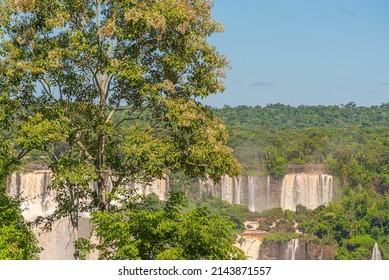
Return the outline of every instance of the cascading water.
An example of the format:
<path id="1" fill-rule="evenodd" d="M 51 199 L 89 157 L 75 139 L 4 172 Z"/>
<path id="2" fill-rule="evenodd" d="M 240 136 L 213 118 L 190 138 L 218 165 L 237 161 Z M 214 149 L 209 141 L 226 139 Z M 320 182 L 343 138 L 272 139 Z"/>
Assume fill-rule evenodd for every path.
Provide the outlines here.
<path id="1" fill-rule="evenodd" d="M 279 203 L 271 203 L 271 176 L 264 177 L 249 175 L 243 175 L 240 177 L 236 177 L 222 176 L 220 182 L 216 183 L 209 179 L 203 180 L 199 180 L 199 191 L 200 197 L 204 192 L 220 198 L 225 201 L 236 204 L 247 205 L 250 210 L 260 212 L 264 210 L 279 206 Z"/>
<path id="2" fill-rule="evenodd" d="M 14 197 L 18 197 L 22 199 L 22 211 L 24 218 L 30 221 L 34 221 L 39 216 L 46 217 L 53 213 L 56 209 L 55 196 L 55 191 L 50 190 L 51 171 L 46 169 L 23 173 L 15 173 L 7 178 L 6 190 L 8 194 Z M 52 231 L 42 231 L 40 226 L 33 229 L 37 237 L 40 247 L 44 248 L 40 255 L 40 259 L 49 260 L 57 260 L 74 259 L 74 248 L 73 243 L 75 240 L 75 232 L 68 218 L 64 218 L 57 221 L 52 224 Z M 157 180 L 146 186 L 138 185 L 129 185 L 128 188 L 136 188 L 138 193 L 146 195 L 153 192 L 157 194 L 161 200 L 165 199 L 169 185 L 168 180 L 163 179 Z M 89 238 L 92 230 L 89 220 L 89 213 L 83 213 L 79 220 L 77 235 L 78 237 Z M 90 259 L 97 259 L 98 255 L 91 255 Z"/>
<path id="3" fill-rule="evenodd" d="M 371 260 L 382 260 L 381 254 L 379 250 L 378 245 L 379 244 L 375 243 L 373 248 Z"/>
<path id="4" fill-rule="evenodd" d="M 234 245 L 239 248 L 244 252 L 246 257 L 250 260 L 258 260 L 259 252 L 260 247 L 261 243 L 257 238 L 243 237 L 238 237 L 238 241 Z"/>
<path id="5" fill-rule="evenodd" d="M 226 201 L 230 203 L 233 203 L 234 185 L 234 178 L 228 177 L 229 176 L 224 176 L 223 175 L 221 184 L 225 187 L 221 188 L 221 196 L 222 200 Z"/>
<path id="6" fill-rule="evenodd" d="M 283 179 L 281 193 L 281 208 L 295 211 L 296 205 L 300 204 L 303 205 L 309 209 L 313 209 L 332 200 L 333 186 L 331 175 L 323 174 L 310 174 L 301 173 L 297 174 L 286 174 Z"/>
<path id="7" fill-rule="evenodd" d="M 15 173 L 10 176 L 7 181 L 7 191 L 10 196 L 22 198 L 22 206 L 23 214 L 25 218 L 32 221 L 38 216 L 47 216 L 53 212 L 56 206 L 54 198 L 54 194 L 49 188 L 51 177 L 51 172 L 48 170 L 38 170 L 38 171 L 26 173 Z"/>
<path id="8" fill-rule="evenodd" d="M 269 174 L 267 177 L 266 192 L 266 209 L 270 209 L 270 198 L 271 200 L 270 195 L 270 187 L 271 177 Z"/>
<path id="9" fill-rule="evenodd" d="M 250 211 L 256 211 L 255 202 L 255 190 L 254 177 L 252 176 L 248 176 L 247 184 L 248 192 L 248 207 Z"/>
<path id="10" fill-rule="evenodd" d="M 285 253 L 285 260 L 295 260 L 296 258 L 296 254 L 298 250 L 299 246 L 299 239 L 296 238 L 296 239 L 289 240 L 287 243 L 287 247 Z"/>
<path id="11" fill-rule="evenodd" d="M 302 204 L 311 210 L 323 204 L 331 201 L 333 196 L 333 189 L 332 176 L 327 174 L 303 173 L 285 174 L 281 184 L 280 179 L 274 179 L 269 176 L 264 177 L 251 175 L 242 175 L 240 178 L 225 176 L 224 175 L 219 183 L 215 183 L 211 180 L 199 180 L 199 190 L 200 194 L 207 193 L 220 198 L 225 201 L 236 204 L 247 205 L 250 211 L 256 211 L 260 212 L 275 207 L 281 207 L 284 209 L 289 209 L 294 211 L 297 204 Z"/>

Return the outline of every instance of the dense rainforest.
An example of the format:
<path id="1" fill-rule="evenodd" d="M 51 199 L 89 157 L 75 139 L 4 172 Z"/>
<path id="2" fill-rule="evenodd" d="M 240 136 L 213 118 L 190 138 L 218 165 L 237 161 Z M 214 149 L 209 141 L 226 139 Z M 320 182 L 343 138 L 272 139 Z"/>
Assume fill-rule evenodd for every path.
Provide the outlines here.
<path id="1" fill-rule="evenodd" d="M 295 164 L 326 164 L 333 175 L 339 178 L 342 186 L 373 188 L 380 193 L 387 193 L 389 189 L 389 103 L 384 103 L 380 106 L 364 107 L 358 107 L 352 102 L 341 106 L 305 106 L 293 107 L 289 105 L 276 104 L 263 107 L 240 106 L 233 108 L 226 106 L 220 109 L 214 108 L 214 113 L 220 117 L 227 126 L 229 133 L 229 146 L 233 148 L 235 157 L 243 164 L 258 164 L 263 165 L 269 175 L 282 176 L 287 172 L 288 165 Z"/>
<path id="2" fill-rule="evenodd" d="M 268 224 L 261 225 L 265 229 L 276 220 L 281 220 L 281 226 L 271 230 L 275 233 L 269 235 L 265 240 L 282 240 L 295 238 L 293 224 L 297 221 L 305 239 L 318 241 L 324 244 L 331 244 L 336 248 L 334 259 L 369 259 L 375 242 L 379 243 L 384 259 L 389 259 L 389 103 L 384 103 L 379 106 L 365 107 L 358 107 L 354 102 L 339 106 L 302 106 L 294 107 L 289 105 L 273 104 L 262 107 L 240 106 L 233 108 L 228 106 L 213 109 L 214 113 L 220 117 L 227 126 L 229 133 L 229 145 L 234 149 L 234 154 L 244 166 L 260 166 L 262 171 L 275 177 L 282 176 L 288 172 L 288 166 L 295 164 L 325 164 L 330 173 L 338 179 L 339 188 L 338 199 L 327 206 L 320 207 L 314 210 L 308 210 L 304 207 L 297 207 L 296 212 L 278 209 L 268 210 L 256 216 L 269 219 Z M 253 218 L 251 213 L 243 214 L 242 209 L 231 209 L 231 217 L 244 216 L 241 220 Z M 243 168 L 243 172 L 253 172 L 248 168 Z M 217 203 L 208 201 L 207 205 L 217 205 Z M 220 207 L 226 214 L 225 205 Z"/>
<path id="3" fill-rule="evenodd" d="M 242 173 L 255 173 L 268 174 L 275 177 L 281 177 L 288 172 L 288 166 L 299 165 L 321 164 L 327 166 L 329 172 L 336 177 L 340 188 L 337 200 L 326 206 L 311 210 L 299 205 L 295 212 L 278 208 L 267 210 L 262 213 L 252 213 L 243 205 L 233 205 L 214 197 L 204 196 L 200 201 L 196 195 L 197 191 L 194 180 L 187 177 L 182 173 L 171 174 L 173 188 L 178 191 L 184 191 L 189 197 L 183 212 L 205 209 L 210 213 L 229 217 L 235 224 L 235 234 L 244 230 L 244 222 L 248 220 L 261 220 L 260 228 L 271 231 L 264 241 L 265 245 L 273 241 L 285 241 L 296 237 L 294 225 L 296 221 L 304 234 L 299 238 L 335 247 L 334 259 L 369 259 L 374 242 L 378 242 L 384 259 L 389 259 L 389 103 L 370 107 L 359 107 L 352 103 L 340 106 L 303 106 L 295 107 L 279 104 L 262 107 L 241 106 L 237 107 L 212 108 L 213 113 L 225 123 L 229 135 L 228 144 L 233 150 L 234 155 L 242 165 Z M 32 152 L 25 162 L 42 162 L 41 152 Z M 277 226 L 270 230 L 269 226 L 277 221 Z"/>

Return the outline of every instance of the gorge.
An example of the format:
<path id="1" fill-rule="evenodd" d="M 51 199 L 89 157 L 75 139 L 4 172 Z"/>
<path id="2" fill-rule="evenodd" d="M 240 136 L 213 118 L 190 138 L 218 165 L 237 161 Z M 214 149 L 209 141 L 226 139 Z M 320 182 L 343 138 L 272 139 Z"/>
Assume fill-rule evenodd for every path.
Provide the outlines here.
<path id="1" fill-rule="evenodd" d="M 230 203 L 248 205 L 250 210 L 260 212 L 272 208 L 280 207 L 284 209 L 295 210 L 296 205 L 300 204 L 312 209 L 333 199 L 334 193 L 333 179 L 331 175 L 320 172 L 287 173 L 283 178 L 274 178 L 270 176 L 250 175 L 242 175 L 238 178 L 234 177 L 223 176 L 219 183 L 215 183 L 210 180 L 199 180 L 197 188 L 200 195 L 209 194 L 216 196 Z M 39 216 L 46 217 L 54 212 L 56 206 L 54 191 L 49 188 L 51 177 L 51 171 L 47 169 L 41 169 L 15 173 L 8 177 L 6 190 L 11 196 L 22 198 L 22 208 L 24 217 L 31 222 Z M 34 231 L 43 250 L 40 254 L 40 259 L 73 259 L 73 244 L 75 237 L 70 222 L 65 218 L 53 224 L 53 230 L 48 232 L 44 231 L 38 226 Z M 161 200 L 166 200 L 170 185 L 168 178 L 157 180 L 146 186 L 140 185 L 127 186 L 131 188 L 136 188 L 139 194 L 155 193 Z M 260 259 L 259 250 L 263 236 L 260 234 L 255 237 L 244 236 L 240 247 L 253 259 Z M 89 223 L 89 213 L 81 213 L 77 236 L 90 239 L 91 227 Z M 284 252 L 279 254 L 281 259 L 294 259 L 299 247 L 298 238 L 287 245 L 279 249 Z M 96 259 L 98 255 L 90 255 L 89 259 Z"/>

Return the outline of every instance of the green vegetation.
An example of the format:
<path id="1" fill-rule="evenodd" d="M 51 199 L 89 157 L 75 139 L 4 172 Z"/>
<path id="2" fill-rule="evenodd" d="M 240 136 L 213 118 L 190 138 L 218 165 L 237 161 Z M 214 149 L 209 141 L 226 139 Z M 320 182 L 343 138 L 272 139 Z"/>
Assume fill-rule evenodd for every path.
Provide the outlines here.
<path id="1" fill-rule="evenodd" d="M 10 197 L 2 191 L 0 191 L 0 260 L 18 260 L 37 259 L 40 251 L 35 236 L 31 230 L 29 225 L 27 225 L 21 213 L 20 206 L 18 201 Z"/>
<path id="2" fill-rule="evenodd" d="M 366 188 L 373 188 L 380 193 L 385 193 L 389 191 L 389 147 L 388 102 L 380 106 L 364 107 L 357 107 L 352 103 L 342 106 L 304 106 L 294 107 L 277 104 L 264 107 L 256 107 L 240 106 L 236 108 L 213 109 L 228 125 L 229 137 L 228 144 L 233 148 L 235 157 L 243 164 L 258 164 L 264 167 L 267 173 L 275 177 L 283 176 L 288 170 L 288 165 L 295 164 L 324 164 L 328 166 L 330 173 L 341 180 L 341 185 L 356 187 L 360 185 Z M 316 124 L 311 122 L 311 118 L 320 118 L 323 122 Z M 279 122 L 270 120 L 277 120 L 276 116 L 283 119 Z M 356 119 L 364 119 L 362 123 L 356 122 Z M 245 125 L 236 119 L 239 118 Z M 259 120 L 264 122 L 258 124 Z"/>
<path id="3" fill-rule="evenodd" d="M 254 213 L 249 210 L 247 206 L 243 205 L 232 204 L 222 200 L 220 198 L 208 196 L 204 196 L 201 200 L 189 200 L 188 207 L 185 208 L 188 210 L 193 210 L 199 208 L 204 208 L 212 214 L 218 214 L 230 218 L 232 222 L 234 222 L 237 230 L 244 230 L 244 222 L 251 220 L 256 220 L 254 219 L 260 215 L 258 213 Z"/>
<path id="4" fill-rule="evenodd" d="M 244 220 L 258 218 L 242 206 L 231 205 L 213 198 L 206 198 L 202 201 L 191 201 L 187 209 L 174 194 L 165 204 L 150 197 L 143 198 L 121 188 L 129 183 L 148 183 L 167 174 L 175 174 L 174 188 L 194 194 L 189 178 L 207 177 L 217 180 L 224 174 L 235 176 L 240 172 L 238 163 L 259 165 L 272 177 L 283 177 L 291 164 L 325 164 L 331 173 L 338 178 L 344 191 L 338 201 L 311 211 L 299 205 L 295 212 L 272 209 L 261 214 L 260 228 L 273 232 L 266 242 L 294 238 L 295 221 L 300 222 L 300 229 L 324 242 L 337 243 L 336 259 L 368 258 L 374 242 L 378 242 L 385 258 L 389 258 L 388 200 L 389 182 L 389 103 L 370 107 L 359 107 L 353 102 L 339 106 L 293 106 L 277 104 L 260 107 L 243 106 L 214 109 L 202 105 L 198 100 L 224 90 L 221 79 L 229 62 L 206 41 L 213 33 L 221 31 L 220 25 L 210 17 L 211 0 L 107 1 L 44 0 L 40 1 L 2 1 L 0 5 L 0 207 L 0 258 L 35 258 L 38 250 L 31 232 L 21 216 L 18 203 L 4 194 L 4 178 L 24 163 L 43 162 L 53 170 L 52 188 L 56 190 L 58 209 L 45 221 L 49 223 L 68 216 L 76 234 L 80 212 L 91 212 L 95 231 L 100 238 L 100 244 L 90 244 L 85 238 L 75 241 L 79 258 L 84 258 L 86 253 L 97 246 L 102 251 L 101 258 L 116 259 L 235 259 L 243 257 L 232 246 L 231 234 L 236 228 L 241 229 Z M 90 189 L 90 182 L 96 182 L 96 189 Z M 227 143 L 227 129 L 230 137 Z"/>
<path id="5" fill-rule="evenodd" d="M 263 238 L 263 243 L 265 246 L 273 242 L 280 242 L 282 243 L 299 237 L 298 235 L 294 233 L 282 232 L 275 232 L 277 233 L 273 233 L 266 235 L 264 239 Z"/>
<path id="6" fill-rule="evenodd" d="M 267 230 L 269 233 L 264 239 L 264 245 L 268 246 L 273 243 L 285 242 L 294 238 L 298 238 L 308 243 L 312 241 L 323 246 L 327 245 L 333 248 L 333 257 L 336 259 L 371 259 L 374 244 L 377 242 L 383 259 L 389 259 L 389 195 L 381 195 L 369 189 L 347 187 L 342 189 L 340 197 L 336 201 L 332 202 L 327 206 L 323 205 L 313 210 L 306 209 L 304 206 L 298 205 L 295 212 L 288 210 L 283 211 L 279 208 L 269 209 L 260 214 L 259 218 L 260 224 L 273 224 L 273 227 Z M 303 233 L 301 235 L 295 234 L 296 228 Z M 294 227 L 296 221 L 299 227 Z"/>
<path id="7" fill-rule="evenodd" d="M 317 128 L 340 127 L 346 128 L 351 126 L 366 127 L 389 127 L 389 103 L 384 103 L 380 106 L 362 107 L 357 106 L 353 101 L 349 103 L 344 105 L 322 106 L 323 105 L 311 106 L 302 105 L 295 107 L 278 103 L 276 104 L 270 104 L 264 107 L 258 106 L 253 107 L 243 105 L 235 107 L 225 106 L 222 108 L 213 108 L 214 112 L 224 121 L 227 126 L 255 129 L 260 128 L 284 129 L 295 128 Z"/>
<path id="8" fill-rule="evenodd" d="M 179 193 L 171 193 L 169 199 L 166 203 L 162 203 L 153 196 L 135 198 L 123 200 L 120 207 L 112 211 L 98 211 L 93 213 L 92 222 L 96 231 L 96 235 L 105 241 L 101 244 L 97 245 L 102 259 L 170 259 L 178 260 L 191 259 L 214 260 L 245 259 L 243 252 L 232 245 L 235 241 L 230 232 L 236 227 L 233 222 L 227 218 L 216 214 L 210 214 L 204 206 L 188 211 L 181 211 L 184 204 L 184 197 Z M 85 252 L 84 248 L 79 248 L 79 252 Z"/>
<path id="9" fill-rule="evenodd" d="M 339 247 L 335 257 L 339 259 L 370 259 L 375 241 L 379 244 L 383 259 L 389 259 L 389 248 L 387 244 L 387 237 L 389 234 L 389 195 L 380 195 L 367 189 L 358 189 L 348 188 L 343 191 L 342 197 L 338 200 L 332 203 L 327 207 L 320 207 L 312 211 L 309 211 L 298 218 L 301 220 L 300 228 L 303 232 L 313 234 L 317 236 L 325 242 L 336 241 Z"/>
<path id="10" fill-rule="evenodd" d="M 148 183 L 168 172 L 181 171 L 190 177 L 209 177 L 218 180 L 223 174 L 237 175 L 240 167 L 226 144 L 227 136 L 225 125 L 208 109 L 197 100 L 224 90 L 222 78 L 229 61 L 206 40 L 213 34 L 222 31 L 221 25 L 211 17 L 211 1 L 204 0 L 128 1 L 109 1 L 43 0 L 39 1 L 1 1 L 0 6 L 0 120 L 1 137 L 0 153 L 6 152 L 8 157 L 0 162 L 0 167 L 8 170 L 27 156 L 44 162 L 53 172 L 52 188 L 56 190 L 58 209 L 47 220 L 49 228 L 51 222 L 62 217 L 69 217 L 77 239 L 78 218 L 82 212 L 96 212 L 96 227 L 102 247 L 110 240 L 102 230 L 113 230 L 101 220 L 106 219 L 117 225 L 114 202 L 124 195 L 123 186 L 129 183 Z M 192 219 L 211 231 L 219 226 L 218 220 L 201 212 L 194 212 L 183 220 L 189 223 Z M 124 248 L 114 246 L 118 251 L 117 258 L 135 257 L 127 248 L 123 242 Z M 216 238 L 203 246 L 224 247 L 228 245 L 223 238 Z M 181 247 L 163 256 L 192 257 Z M 186 238 L 202 237 L 201 233 L 187 234 L 181 231 L 179 246 L 184 246 Z M 122 238 L 135 238 L 134 230 Z M 200 257 L 217 258 L 211 252 Z M 96 183 L 96 189 L 89 189 L 91 181 Z M 76 244 L 87 245 L 82 240 Z"/>

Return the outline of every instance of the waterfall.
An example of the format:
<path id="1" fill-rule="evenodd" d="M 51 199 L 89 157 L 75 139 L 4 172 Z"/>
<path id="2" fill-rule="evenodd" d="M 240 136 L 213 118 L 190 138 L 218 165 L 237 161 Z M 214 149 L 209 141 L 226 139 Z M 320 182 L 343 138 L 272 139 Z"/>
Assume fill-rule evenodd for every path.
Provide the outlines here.
<path id="1" fill-rule="evenodd" d="M 271 208 L 270 199 L 270 182 L 271 176 L 269 175 L 267 176 L 266 189 L 266 208 L 264 209 L 269 209 Z"/>
<path id="2" fill-rule="evenodd" d="M 148 184 L 134 184 L 126 186 L 129 189 L 136 189 L 137 194 L 142 195 L 148 195 L 152 193 L 156 194 L 158 196 L 159 200 L 166 201 L 168 196 L 169 188 L 169 182 L 168 177 L 169 176 L 165 175 L 165 178 L 159 179 L 157 179 L 153 181 Z"/>
<path id="3" fill-rule="evenodd" d="M 230 203 L 241 204 L 246 204 L 250 211 L 256 211 L 260 212 L 275 207 L 280 207 L 294 211 L 297 204 L 301 204 L 309 209 L 313 209 L 332 200 L 333 196 L 333 180 L 332 176 L 327 174 L 305 173 L 291 173 L 284 176 L 282 180 L 274 179 L 269 176 L 264 177 L 252 175 L 243 175 L 239 178 L 236 177 L 222 176 L 220 183 L 215 183 L 209 179 L 199 181 L 199 191 L 200 195 L 204 192 L 210 194 Z"/>
<path id="4" fill-rule="evenodd" d="M 25 218 L 31 221 L 35 219 L 38 216 L 47 216 L 55 210 L 56 206 L 54 198 L 54 193 L 48 188 L 51 180 L 51 172 L 48 170 L 40 170 L 35 172 L 23 173 L 15 173 L 8 177 L 7 182 L 7 192 L 13 197 L 18 197 L 22 198 L 22 203 L 21 207 Z"/>
<path id="5" fill-rule="evenodd" d="M 262 242 L 256 238 L 254 237 L 244 236 L 242 237 L 238 236 L 238 241 L 233 245 L 239 248 L 244 252 L 246 257 L 250 260 L 258 260 L 259 256 L 259 250 Z"/>
<path id="6" fill-rule="evenodd" d="M 52 174 L 51 171 L 47 170 L 40 170 L 24 173 L 14 173 L 7 178 L 6 190 L 9 195 L 21 198 L 22 202 L 21 206 L 23 215 L 26 220 L 33 221 L 39 216 L 46 217 L 53 213 L 57 206 L 55 199 L 55 191 L 49 188 Z M 74 230 L 68 218 L 63 218 L 52 223 L 52 231 L 47 232 L 42 230 L 40 225 L 33 230 L 43 251 L 39 255 L 40 259 L 49 260 L 55 260 L 74 259 L 74 248 L 73 243 L 76 237 Z M 137 187 L 138 193 L 146 195 L 153 192 L 157 194 L 161 200 L 166 199 L 166 195 L 169 188 L 169 184 L 168 180 L 163 179 L 156 180 L 146 186 L 134 185 L 127 187 Z M 78 237 L 89 238 L 92 230 L 88 213 L 83 213 L 79 220 Z M 88 257 L 95 260 L 98 257 L 95 253 Z"/>
<path id="7" fill-rule="evenodd" d="M 233 179 L 234 191 L 234 203 L 237 204 L 242 204 L 242 200 L 241 202 L 242 196 L 242 192 L 241 183 L 239 178 L 234 177 Z"/>
<path id="8" fill-rule="evenodd" d="M 327 174 L 309 174 L 301 173 L 287 174 L 283 177 L 281 193 L 281 208 L 295 211 L 295 207 L 299 204 L 303 205 L 309 209 L 313 209 L 332 200 L 333 187 L 332 176 Z"/>
<path id="9" fill-rule="evenodd" d="M 296 259 L 296 255 L 299 245 L 299 239 L 297 238 L 295 239 L 289 240 L 287 243 L 287 247 L 285 253 L 285 259 L 288 260 L 294 260 Z"/>
<path id="10" fill-rule="evenodd" d="M 252 176 L 248 176 L 247 184 L 248 190 L 248 207 L 250 211 L 254 211 L 256 210 L 255 203 L 255 192 L 254 177 Z"/>
<path id="11" fill-rule="evenodd" d="M 371 260 L 382 260 L 381 254 L 379 250 L 378 245 L 379 244 L 375 243 L 373 248 L 372 255 L 372 256 Z"/>

